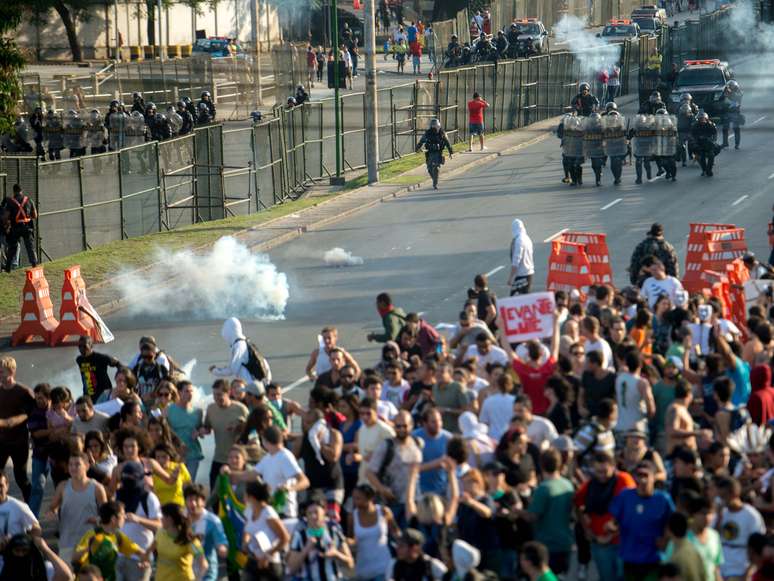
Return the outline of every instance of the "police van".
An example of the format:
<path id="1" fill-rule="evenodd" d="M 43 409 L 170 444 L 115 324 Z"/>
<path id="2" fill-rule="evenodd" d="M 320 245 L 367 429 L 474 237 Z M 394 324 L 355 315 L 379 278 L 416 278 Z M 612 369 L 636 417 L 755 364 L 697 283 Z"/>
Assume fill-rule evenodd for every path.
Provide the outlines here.
<path id="1" fill-rule="evenodd" d="M 719 103 L 726 83 L 734 77 L 733 71 L 727 62 L 716 59 L 703 59 L 701 60 L 686 60 L 678 75 L 667 104 L 669 111 L 673 113 L 677 111 L 683 94 L 690 93 L 696 106 L 704 111 L 711 117 L 719 117 L 721 112 L 719 108 Z"/>

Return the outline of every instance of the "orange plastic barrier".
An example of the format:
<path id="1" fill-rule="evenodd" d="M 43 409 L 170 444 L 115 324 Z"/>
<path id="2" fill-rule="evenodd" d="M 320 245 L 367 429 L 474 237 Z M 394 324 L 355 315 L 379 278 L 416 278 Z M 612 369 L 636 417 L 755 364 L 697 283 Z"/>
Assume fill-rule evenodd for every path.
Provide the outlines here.
<path id="1" fill-rule="evenodd" d="M 706 282 L 710 284 L 709 291 L 712 296 L 718 298 L 722 305 L 723 309 L 722 318 L 730 318 L 730 306 L 731 302 L 730 295 L 730 284 L 728 276 L 724 272 L 720 272 L 711 270 L 706 270 L 702 272 L 702 277 Z"/>
<path id="2" fill-rule="evenodd" d="M 74 266 L 64 270 L 64 280 L 61 294 L 62 300 L 60 308 L 60 324 L 51 337 L 51 346 L 59 345 L 69 341 L 77 340 L 78 336 L 85 335 L 91 336 L 95 341 L 99 341 L 99 337 L 93 321 L 80 307 L 81 301 L 85 294 L 86 285 L 80 275 L 80 266 Z"/>
<path id="3" fill-rule="evenodd" d="M 588 291 L 588 287 L 593 284 L 589 259 L 586 253 L 585 245 L 566 241 L 561 238 L 552 242 L 552 251 L 549 258 L 549 267 L 546 288 L 550 291 L 564 290 L 569 292 L 573 289 L 579 290 L 584 297 Z"/>
<path id="4" fill-rule="evenodd" d="M 702 281 L 702 271 L 709 270 L 725 273 L 727 264 L 738 258 L 742 257 L 747 251 L 744 229 L 732 227 L 723 229 L 712 229 L 699 234 L 700 242 L 691 244 L 689 239 L 689 257 L 686 261 L 686 270 L 683 281 L 683 285 L 689 292 L 699 292 L 703 286 Z"/>
<path id="5" fill-rule="evenodd" d="M 702 265 L 703 242 L 704 240 L 703 235 L 707 232 L 718 230 L 723 230 L 736 227 L 732 224 L 702 223 L 691 223 L 690 228 L 687 249 L 685 268 L 685 278 L 683 281 L 684 287 L 687 280 L 700 278 L 701 271 L 703 270 Z"/>
<path id="6" fill-rule="evenodd" d="M 50 344 L 52 334 L 60 323 L 54 318 L 53 306 L 49 292 L 49 286 L 42 267 L 37 267 L 26 270 L 26 279 L 23 291 L 23 299 L 21 313 L 21 323 L 12 336 L 10 345 L 15 346 L 29 342 L 34 337 L 40 337 L 45 344 Z"/>
<path id="7" fill-rule="evenodd" d="M 588 257 L 592 279 L 592 284 L 598 285 L 603 284 L 612 284 L 612 272 L 608 246 L 606 240 L 606 234 L 600 233 L 591 233 L 576 231 L 570 231 L 565 233 L 561 236 L 561 240 L 585 245 L 585 251 Z"/>

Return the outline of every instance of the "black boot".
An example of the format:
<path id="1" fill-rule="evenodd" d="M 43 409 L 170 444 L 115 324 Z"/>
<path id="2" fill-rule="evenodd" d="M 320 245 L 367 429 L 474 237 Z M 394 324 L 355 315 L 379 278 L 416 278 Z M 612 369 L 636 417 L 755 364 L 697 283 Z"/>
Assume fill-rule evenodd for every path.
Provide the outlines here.
<path id="1" fill-rule="evenodd" d="M 729 129 L 728 127 L 724 127 L 722 131 L 723 138 L 722 147 L 726 149 L 729 145 Z"/>
<path id="2" fill-rule="evenodd" d="M 582 166 L 578 166 L 577 170 L 578 180 L 578 185 L 582 185 L 583 183 L 582 176 L 583 172 L 583 168 Z"/>
<path id="3" fill-rule="evenodd" d="M 737 151 L 740 147 L 741 135 L 741 128 L 739 127 L 735 127 L 734 129 L 735 143 L 735 148 Z"/>

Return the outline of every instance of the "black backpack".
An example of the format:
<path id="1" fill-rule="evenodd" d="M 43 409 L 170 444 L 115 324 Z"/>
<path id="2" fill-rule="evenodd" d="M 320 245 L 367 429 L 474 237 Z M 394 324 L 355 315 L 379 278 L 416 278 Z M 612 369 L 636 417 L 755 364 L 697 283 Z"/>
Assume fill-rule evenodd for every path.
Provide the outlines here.
<path id="1" fill-rule="evenodd" d="M 240 341 L 245 341 L 247 346 L 248 356 L 248 361 L 242 364 L 254 379 L 260 381 L 266 380 L 269 376 L 269 368 L 265 358 L 254 343 L 248 339 L 237 339 Z"/>

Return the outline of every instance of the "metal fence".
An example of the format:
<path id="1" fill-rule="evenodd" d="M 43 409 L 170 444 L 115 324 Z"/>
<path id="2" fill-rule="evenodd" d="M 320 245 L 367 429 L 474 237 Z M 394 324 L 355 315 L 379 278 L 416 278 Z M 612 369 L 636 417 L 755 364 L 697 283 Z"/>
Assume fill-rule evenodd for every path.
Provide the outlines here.
<path id="1" fill-rule="evenodd" d="M 37 232 L 40 255 L 50 260 L 111 242 L 229 216 L 256 212 L 297 196 L 308 184 L 331 175 L 335 163 L 334 102 L 329 99 L 293 108 L 276 107 L 273 117 L 257 125 L 234 128 L 218 124 L 196 129 L 193 134 L 160 143 L 153 142 L 115 152 L 51 162 L 41 162 L 34 157 L 0 156 L 0 195 L 18 182 L 36 202 L 40 215 Z M 531 58 L 443 70 L 435 80 L 422 80 L 377 91 L 380 162 L 411 154 L 429 118 L 439 116 L 453 142 L 468 139 L 467 101 L 476 90 L 492 105 L 484 113 L 488 131 L 502 131 L 522 127 L 564 112 L 581 81 L 589 77 L 581 68 L 582 56 L 563 51 Z M 654 45 L 664 53 L 664 68 L 683 59 L 717 55 L 715 48 L 727 27 L 727 9 L 664 31 L 660 36 L 621 43 L 622 93 L 637 91 L 645 57 Z M 344 168 L 348 170 L 366 167 L 364 93 L 349 93 L 341 96 Z"/>

